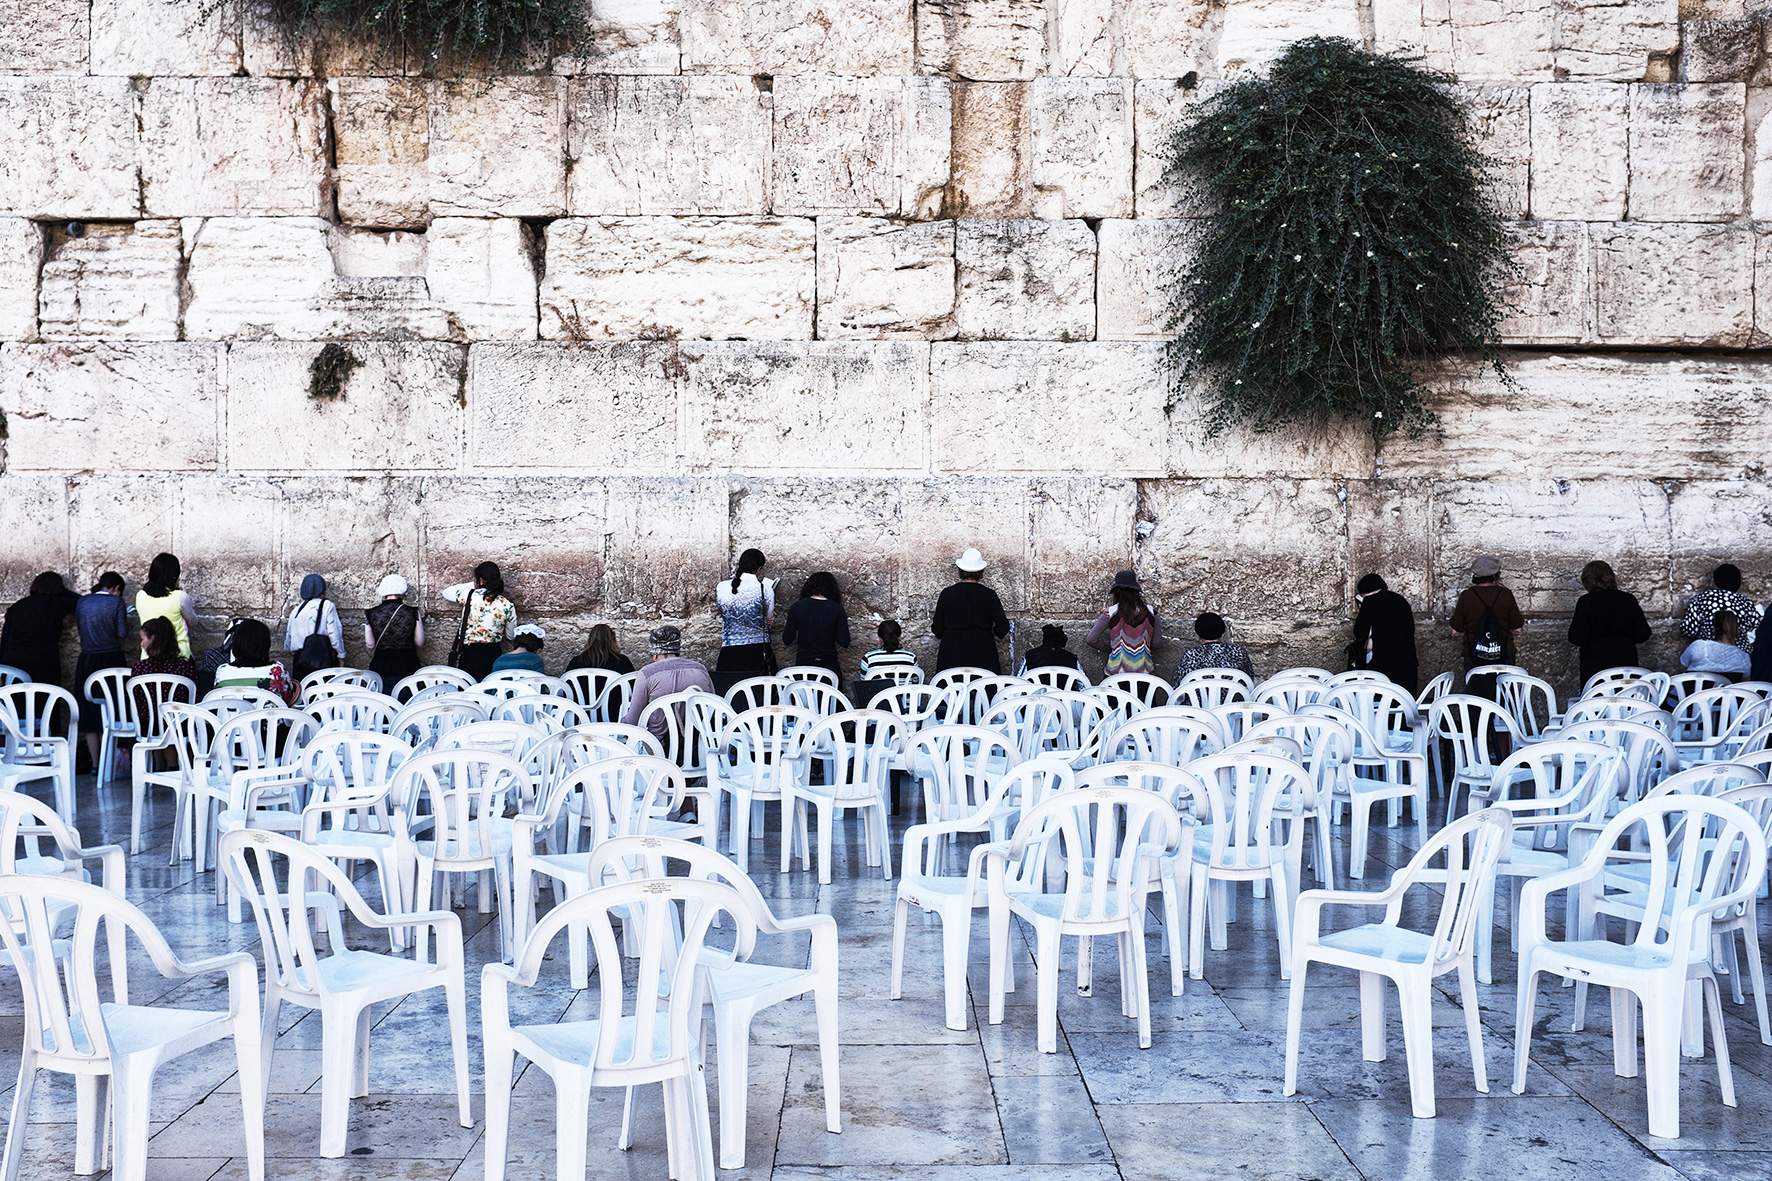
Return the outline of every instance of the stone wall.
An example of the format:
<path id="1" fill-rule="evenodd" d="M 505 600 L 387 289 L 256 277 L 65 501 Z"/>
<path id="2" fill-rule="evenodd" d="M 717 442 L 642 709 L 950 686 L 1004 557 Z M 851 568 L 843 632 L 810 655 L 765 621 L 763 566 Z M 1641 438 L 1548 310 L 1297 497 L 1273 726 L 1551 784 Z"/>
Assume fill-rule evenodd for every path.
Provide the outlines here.
<path id="1" fill-rule="evenodd" d="M 336 44 L 289 45 L 249 8 L 202 21 L 182 0 L 0 0 L 0 302 L 0 404 L 10 428 L 0 471 L 0 600 L 14 598 L 37 569 L 141 576 L 155 551 L 178 551 L 204 623 L 286 613 L 302 573 L 326 572 L 344 603 L 363 603 L 383 572 L 404 570 L 428 598 L 484 556 L 504 564 L 522 612 L 550 625 L 549 662 L 562 664 L 589 622 L 612 619 L 631 648 L 659 617 L 688 621 L 697 646 L 713 644 L 712 586 L 739 548 L 761 545 L 790 589 L 811 569 L 837 570 L 864 642 L 871 613 L 903 618 L 915 644 L 955 552 L 979 544 L 1027 648 L 1044 620 L 1066 621 L 1078 643 L 1114 568 L 1137 567 L 1178 638 L 1198 609 L 1223 611 L 1266 667 L 1336 661 L 1359 574 L 1378 569 L 1427 616 L 1445 617 L 1475 553 L 1498 553 L 1530 619 L 1526 663 L 1568 685 L 1574 662 L 1562 632 L 1587 558 L 1609 558 L 1658 624 L 1650 658 L 1668 668 L 1678 649 L 1667 624 L 1716 560 L 1738 560 L 1756 597 L 1767 593 L 1772 302 L 1772 79 L 1766 23 L 1729 0 L 1450 0 L 645 0 L 593 5 L 594 51 L 492 79 Z M 1192 210 L 1163 183 L 1157 150 L 1193 102 L 1312 32 L 1419 50 L 1466 89 L 1515 226 L 1522 277 L 1505 330 L 1518 384 L 1448 373 L 1437 438 L 1375 444 L 1356 431 L 1206 439 L 1194 400 L 1166 409 L 1162 261 Z M 332 339 L 364 361 L 337 404 L 307 399 L 307 364 Z M 1430 668 L 1456 659 L 1443 628 L 1422 627 Z M 439 653 L 454 622 L 439 605 L 430 624 Z"/>

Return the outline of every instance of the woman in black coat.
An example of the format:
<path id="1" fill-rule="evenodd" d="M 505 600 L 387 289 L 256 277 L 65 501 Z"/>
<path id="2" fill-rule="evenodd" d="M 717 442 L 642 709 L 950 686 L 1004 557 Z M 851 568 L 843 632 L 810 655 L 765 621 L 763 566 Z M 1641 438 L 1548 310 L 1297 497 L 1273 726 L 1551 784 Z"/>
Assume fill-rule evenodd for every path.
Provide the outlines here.
<path id="1" fill-rule="evenodd" d="M 5 613 L 4 625 L 0 627 L 0 662 L 21 669 L 35 682 L 60 686 L 62 682 L 60 646 L 65 621 L 76 609 L 79 597 L 68 590 L 59 574 L 45 571 L 34 579 L 28 595 L 14 603 Z"/>
<path id="2" fill-rule="evenodd" d="M 1580 674 L 1583 686 L 1596 674 L 1611 668 L 1638 665 L 1637 645 L 1650 639 L 1652 633 L 1637 599 L 1633 595 L 1618 589 L 1615 573 L 1607 562 L 1596 560 L 1585 564 L 1580 579 L 1586 592 L 1577 602 L 1568 633 L 1569 642 L 1578 646 L 1580 655 Z"/>
<path id="3" fill-rule="evenodd" d="M 1356 666 L 1379 672 L 1413 695 L 1418 689 L 1418 668 L 1413 611 L 1405 598 L 1389 589 L 1383 578 L 1375 573 L 1364 575 L 1355 588 L 1360 606 L 1354 622 L 1354 641 L 1350 653 Z"/>
<path id="4" fill-rule="evenodd" d="M 1009 634 L 1009 622 L 998 595 L 979 581 L 986 564 L 977 548 L 968 548 L 956 564 L 960 576 L 958 581 L 944 589 L 938 598 L 932 621 L 932 632 L 939 641 L 937 671 L 958 667 L 980 667 L 994 674 L 1001 672 L 997 640 Z"/>

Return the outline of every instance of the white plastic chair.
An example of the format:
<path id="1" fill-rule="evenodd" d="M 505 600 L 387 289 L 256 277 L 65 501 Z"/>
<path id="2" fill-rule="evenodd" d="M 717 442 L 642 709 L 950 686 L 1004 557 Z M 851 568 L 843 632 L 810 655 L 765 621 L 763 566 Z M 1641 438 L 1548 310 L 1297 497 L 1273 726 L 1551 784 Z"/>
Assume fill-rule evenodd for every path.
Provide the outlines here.
<path id="1" fill-rule="evenodd" d="M 1246 740 L 1272 737 L 1290 740 L 1298 746 L 1303 764 L 1311 776 L 1315 786 L 1314 806 L 1307 804 L 1305 820 L 1313 829 L 1313 840 L 1309 847 L 1313 855 L 1313 867 L 1319 885 L 1334 889 L 1335 876 L 1330 828 L 1335 819 L 1338 791 L 1346 793 L 1352 756 L 1356 748 L 1353 730 L 1345 718 L 1337 719 L 1329 709 L 1318 714 L 1273 717 L 1249 730 Z"/>
<path id="2" fill-rule="evenodd" d="M 397 737 L 373 733 L 322 732 L 302 751 L 302 771 L 309 793 L 301 812 L 301 837 L 303 842 L 337 863 L 368 861 L 376 868 L 383 910 L 389 914 L 412 909 L 406 894 L 406 870 L 400 860 L 391 817 L 390 794 L 397 771 L 415 752 Z M 404 945 L 404 932 L 394 935 L 396 945 Z"/>
<path id="3" fill-rule="evenodd" d="M 910 910 L 913 906 L 939 919 L 942 928 L 945 1023 L 948 1029 L 966 1030 L 966 986 L 972 912 L 989 906 L 984 871 L 984 844 L 972 848 L 963 873 L 952 872 L 949 842 L 958 835 L 988 833 L 995 826 L 1005 824 L 1017 806 L 1032 808 L 1050 795 L 1072 789 L 1075 777 L 1070 767 L 1058 759 L 1037 759 L 1020 765 L 982 787 L 978 798 L 956 806 L 954 815 L 912 826 L 904 834 L 895 911 L 890 998 L 901 999 L 905 948 Z M 1036 861 L 1044 857 L 1044 844 L 1029 851 Z"/>
<path id="4" fill-rule="evenodd" d="M 1350 685 L 1374 683 L 1391 683 L 1385 673 L 1369 669 L 1355 669 L 1332 674 L 1326 682 L 1333 689 Z"/>
<path id="5" fill-rule="evenodd" d="M 1557 734 L 1558 739 L 1601 743 L 1618 752 L 1621 759 L 1617 784 L 1607 811 L 1609 816 L 1644 797 L 1655 784 L 1680 770 L 1681 765 L 1677 749 L 1671 740 L 1656 728 L 1634 721 L 1602 720 L 1564 726 Z"/>
<path id="6" fill-rule="evenodd" d="M 1714 916 L 1752 899 L 1766 873 L 1767 843 L 1755 818 L 1734 804 L 1688 795 L 1671 795 L 1634 804 L 1608 822 L 1590 853 L 1578 866 L 1526 884 L 1521 906 L 1514 1092 L 1524 1092 L 1540 972 L 1577 980 L 1611 989 L 1615 1073 L 1624 1078 L 1637 1075 L 1637 1006 L 1641 1001 L 1649 1135 L 1666 1138 L 1679 1137 L 1679 1077 L 1681 1030 L 1689 986 L 1701 988 L 1711 1024 L 1723 1103 L 1736 1106 L 1719 991 L 1710 959 Z M 1546 903 L 1551 892 L 1581 890 L 1585 915 L 1612 903 L 1643 918 L 1626 944 L 1609 942 L 1597 917 L 1593 928 L 1553 941 L 1546 930 Z M 1606 871 L 1620 857 L 1649 867 L 1646 875 L 1617 884 Z"/>
<path id="7" fill-rule="evenodd" d="M 1671 736 L 1673 732 L 1672 715 L 1645 697 L 1604 696 L 1585 698 L 1571 705 L 1564 717 L 1564 728 L 1571 727 L 1593 721 L 1628 720 L 1651 726 Z"/>
<path id="8" fill-rule="evenodd" d="M 1430 679 L 1416 696 L 1418 706 L 1424 709 L 1434 702 L 1451 693 L 1455 682 L 1455 675 L 1451 672 L 1443 672 Z"/>
<path id="9" fill-rule="evenodd" d="M 493 706 L 488 720 L 520 722 L 527 725 L 536 725 L 551 722 L 563 728 L 589 724 L 595 720 L 590 711 L 577 704 L 571 698 L 553 694 L 536 693 L 507 698 Z"/>
<path id="10" fill-rule="evenodd" d="M 1616 666 L 1596 673 L 1587 679 L 1583 686 L 1581 695 L 1584 699 L 1599 690 L 1603 690 L 1605 686 L 1646 679 L 1653 675 L 1653 670 L 1640 666 Z"/>
<path id="11" fill-rule="evenodd" d="M 1116 936 L 1119 941 L 1122 1013 L 1137 1022 L 1141 1049 L 1151 1046 L 1151 1017 L 1144 930 L 1149 885 L 1155 877 L 1145 864 L 1180 849 L 1184 827 L 1174 807 L 1159 794 L 1137 788 L 1101 786 L 1058 793 L 1024 810 L 1012 838 L 1005 844 L 985 845 L 990 931 L 990 1022 L 1001 1025 L 1005 1011 L 1011 918 L 1018 917 L 1035 929 L 1037 1045 L 1041 1053 L 1056 1053 L 1058 989 L 1062 937 L 1080 936 L 1079 963 L 1088 961 L 1087 942 L 1100 934 Z M 1040 876 L 1013 873 L 1025 867 L 1030 844 L 1055 842 L 1063 874 L 1062 893 L 1048 893 Z"/>
<path id="12" fill-rule="evenodd" d="M 389 736 L 397 738 L 415 750 L 428 749 L 457 727 L 489 719 L 489 711 L 483 702 L 458 699 L 415 698 L 394 717 L 387 730 Z"/>
<path id="13" fill-rule="evenodd" d="M 153 771 L 152 755 L 174 749 L 172 732 L 163 715 L 163 706 L 172 702 L 193 703 L 196 698 L 196 684 L 188 678 L 167 674 L 147 674 L 130 678 L 125 699 L 130 724 L 136 732 L 131 751 L 131 775 L 132 803 L 130 852 L 135 855 L 142 851 L 141 826 L 146 790 L 150 786 L 167 787 L 176 791 L 182 777 L 176 765 L 169 771 Z"/>
<path id="14" fill-rule="evenodd" d="M 612 670 L 595 668 L 583 668 L 565 671 L 560 679 L 565 683 L 572 698 L 582 706 L 594 709 L 609 685 L 623 675 Z"/>
<path id="15" fill-rule="evenodd" d="M 1730 678 L 1722 674 L 1706 672 L 1682 672 L 1669 675 L 1665 693 L 1660 700 L 1670 706 L 1676 706 L 1687 698 L 1701 692 L 1731 686 Z M 1644 673 L 1645 679 L 1653 674 Z"/>
<path id="16" fill-rule="evenodd" d="M 1758 895 L 1733 908 L 1717 921 L 1713 929 L 1715 938 L 1721 945 L 1731 983 L 1734 1003 L 1744 1003 L 1741 981 L 1744 970 L 1751 976 L 1761 1044 L 1772 1045 L 1772 1021 L 1769 1017 L 1766 980 L 1758 935 Z M 1759 823 L 1763 834 L 1772 834 L 1772 786 L 1762 783 L 1736 787 L 1717 796 L 1720 801 L 1741 807 Z M 1737 957 L 1735 940 L 1738 934 L 1742 939 L 1747 954 L 1743 957 Z"/>
<path id="17" fill-rule="evenodd" d="M 748 846 L 751 839 L 763 839 L 760 807 L 756 832 L 752 833 L 753 805 L 793 800 L 796 787 L 806 776 L 805 740 L 820 718 L 809 711 L 785 706 L 764 706 L 740 713 L 717 740 L 714 763 L 709 767 L 709 786 L 729 798 L 729 851 L 748 873 Z M 781 873 L 788 871 L 797 826 L 792 821 L 790 808 L 781 807 Z M 800 845 L 804 849 L 807 833 L 800 831 Z"/>
<path id="18" fill-rule="evenodd" d="M 202 707 L 221 721 L 236 714 L 264 708 L 284 708 L 288 705 L 280 695 L 269 690 L 244 685 L 219 687 L 206 694 L 200 703 Z"/>
<path id="19" fill-rule="evenodd" d="M 345 1154 L 350 1100 L 369 1095 L 370 1007 L 435 987 L 444 989 L 454 1061 L 460 1126 L 471 1127 L 463 947 L 460 919 L 448 911 L 390 915 L 373 912 L 343 872 L 320 852 L 291 837 L 264 831 L 236 830 L 222 838 L 218 857 L 236 891 L 251 901 L 266 965 L 262 1061 L 268 1076 L 276 1037 L 279 1008 L 286 1003 L 320 1011 L 322 1047 L 320 1157 L 337 1159 Z M 396 926 L 426 926 L 436 938 L 437 956 L 432 964 L 348 946 L 339 904 L 367 928 L 392 931 Z M 316 911 L 324 919 L 328 950 L 324 956 L 316 949 Z"/>
<path id="20" fill-rule="evenodd" d="M 1094 688 L 1126 694 L 1137 700 L 1145 708 L 1158 708 L 1172 704 L 1175 697 L 1175 687 L 1160 677 L 1149 674 L 1119 674 L 1105 678 Z"/>
<path id="21" fill-rule="evenodd" d="M 1108 711 L 1105 704 L 1084 694 L 1060 690 L 1049 690 L 1000 699 L 985 712 L 977 724 L 984 728 L 1000 731 L 1009 737 L 1023 760 L 1051 753 L 1081 767 L 1094 761 L 1102 736 L 1098 728 Z"/>
<path id="22" fill-rule="evenodd" d="M 9 780 L 15 785 L 42 779 L 51 780 L 58 813 L 70 825 L 75 819 L 73 753 L 78 704 L 71 693 L 57 685 L 24 682 L 0 687 L 0 730 L 4 731 L 4 749 L 0 753 L 0 783 Z"/>
<path id="23" fill-rule="evenodd" d="M 0 687 L 31 681 L 30 676 L 22 670 L 10 665 L 0 664 Z"/>
<path id="24" fill-rule="evenodd" d="M 778 675 L 764 675 L 743 679 L 732 685 L 723 696 L 727 703 L 737 712 L 742 713 L 752 709 L 788 705 L 790 681 Z"/>
<path id="25" fill-rule="evenodd" d="M 1557 709 L 1555 690 L 1548 682 L 1525 673 L 1503 673 L 1496 677 L 1496 695 L 1498 703 L 1508 712 L 1515 725 L 1514 733 L 1521 742 L 1530 743 L 1544 740 L 1554 735 L 1562 720 Z"/>
<path id="26" fill-rule="evenodd" d="M 821 720 L 808 732 L 805 749 L 809 757 L 823 760 L 826 770 L 823 783 L 812 783 L 809 778 L 784 777 L 783 785 L 791 794 L 791 801 L 784 800 L 784 830 L 788 805 L 792 803 L 795 825 L 803 830 L 806 824 L 805 811 L 809 806 L 817 808 L 817 864 L 820 884 L 831 884 L 832 822 L 843 811 L 861 812 L 863 852 L 869 867 L 883 867 L 886 881 L 892 878 L 888 796 L 892 763 L 906 730 L 902 719 L 884 711 L 849 711 Z"/>
<path id="27" fill-rule="evenodd" d="M 1401 801 L 1409 800 L 1419 843 L 1427 839 L 1428 769 L 1424 738 L 1412 697 L 1389 681 L 1348 684 L 1334 690 L 1325 704 L 1305 707 L 1304 713 L 1328 716 L 1345 727 L 1353 743 L 1346 772 L 1335 790 L 1335 805 L 1348 804 L 1352 825 L 1348 872 L 1350 879 L 1363 879 L 1369 847 L 1371 808 L 1381 800 L 1387 804 L 1387 822 L 1394 828 L 1401 823 Z"/>
<path id="28" fill-rule="evenodd" d="M 320 728 L 315 719 L 303 710 L 259 710 L 232 718 L 218 727 L 211 745 L 208 778 L 197 804 L 209 806 L 216 839 L 237 829 L 254 828 L 291 833 L 301 832 L 300 808 L 307 783 L 304 773 L 304 748 L 313 741 Z M 217 905 L 229 904 L 229 922 L 238 923 L 245 921 L 240 898 L 229 894 L 227 874 L 217 872 L 214 884 Z"/>
<path id="29" fill-rule="evenodd" d="M 308 699 L 304 710 L 323 726 L 353 730 L 388 733 L 403 709 L 393 697 L 333 681 L 327 684 L 326 688 L 338 690 L 315 699 Z"/>
<path id="30" fill-rule="evenodd" d="M 1101 757 L 1108 761 L 1126 759 L 1184 767 L 1196 758 L 1220 752 L 1226 744 L 1222 724 L 1209 712 L 1189 706 L 1152 707 L 1137 714 L 1108 733 L 1102 744 Z"/>
<path id="31" fill-rule="evenodd" d="M 215 735 L 221 723 L 217 716 L 206 708 L 176 702 L 163 705 L 161 712 L 171 734 L 180 772 L 177 783 L 174 828 L 168 865 L 174 865 L 187 856 L 191 858 L 195 872 L 205 872 L 209 843 L 208 826 L 213 798 L 209 759 Z"/>
<path id="32" fill-rule="evenodd" d="M 122 900 L 126 895 L 126 867 L 123 849 L 116 845 L 82 847 L 77 831 L 65 824 L 51 806 L 21 793 L 0 790 L 0 874 L 38 874 L 93 883 L 93 872 L 86 863 L 97 863 L 98 885 Z M 125 933 L 119 924 L 106 924 L 110 964 L 119 988 L 127 988 Z M 1 955 L 0 962 L 11 963 Z"/>
<path id="33" fill-rule="evenodd" d="M 1428 734 L 1434 739 L 1448 742 L 1451 749 L 1451 777 L 1447 785 L 1448 798 L 1447 815 L 1454 818 L 1458 812 L 1458 799 L 1461 789 L 1468 794 L 1467 809 L 1474 810 L 1478 800 L 1486 804 L 1489 790 L 1492 785 L 1496 759 L 1491 748 L 1491 732 L 1512 736 L 1514 724 L 1510 715 L 1493 702 L 1467 694 L 1449 694 L 1436 701 L 1429 710 Z"/>
<path id="34" fill-rule="evenodd" d="M 1325 699 L 1332 690 L 1326 682 L 1306 677 L 1275 676 L 1255 688 L 1251 699 L 1256 702 L 1276 706 L 1287 714 L 1296 713 L 1305 706 L 1315 704 Z"/>
<path id="35" fill-rule="evenodd" d="M 1220 723 L 1227 745 L 1232 745 L 1243 740 L 1249 730 L 1270 719 L 1290 716 L 1290 711 L 1275 704 L 1245 700 L 1226 703 L 1215 707 L 1210 712 Z"/>
<path id="36" fill-rule="evenodd" d="M 396 683 L 387 693 L 403 704 L 408 704 L 415 695 L 424 690 L 439 686 L 449 686 L 459 690 L 470 690 L 476 681 L 470 674 L 448 665 L 428 665 Z"/>
<path id="37" fill-rule="evenodd" d="M 1046 666 L 1029 669 L 1024 665 L 1018 675 L 1036 685 L 1047 688 L 1073 692 L 1082 692 L 1091 687 L 1091 680 L 1082 670 L 1061 666 Z"/>
<path id="38" fill-rule="evenodd" d="M 837 923 L 825 913 L 778 920 L 749 877 L 734 862 L 711 849 L 671 838 L 615 837 L 595 849 L 588 871 L 591 881 L 654 879 L 666 878 L 676 865 L 686 870 L 686 876 L 732 887 L 747 907 L 760 936 L 791 937 L 809 933 L 811 946 L 805 967 L 731 961 L 724 955 L 704 948 L 701 958 L 708 1001 L 713 1011 L 718 1062 L 721 1122 L 719 1168 L 744 1168 L 748 1097 L 748 1056 L 751 1022 L 759 1011 L 810 992 L 815 1003 L 827 1132 L 840 1133 L 839 1025 L 839 948 Z"/>
<path id="39" fill-rule="evenodd" d="M 999 676 L 989 676 L 952 684 L 946 687 L 947 696 L 942 707 L 942 715 L 945 725 L 978 725 L 994 706 L 1011 697 L 1032 693 L 1035 688 L 1032 683 L 1019 678 Z"/>
<path id="40" fill-rule="evenodd" d="M 928 683 L 938 689 L 945 689 L 998 675 L 985 668 L 974 666 L 954 666 L 937 672 L 930 677 Z"/>
<path id="41" fill-rule="evenodd" d="M 1231 702 L 1250 700 L 1254 680 L 1237 669 L 1209 668 L 1196 670 L 1185 674 L 1175 688 L 1170 701 L 1174 704 L 1184 704 L 1206 710 Z"/>
<path id="42" fill-rule="evenodd" d="M 302 700 L 307 701 L 310 690 L 321 686 L 344 685 L 380 694 L 384 689 L 380 675 L 370 670 L 344 666 L 338 666 L 314 671 L 301 679 Z"/>
<path id="43" fill-rule="evenodd" d="M 840 680 L 837 673 L 825 667 L 812 665 L 796 665 L 783 668 L 777 675 L 792 682 L 823 684 L 833 689 L 837 688 Z"/>
<path id="44" fill-rule="evenodd" d="M 95 770 L 98 785 L 105 786 L 115 779 L 115 766 L 123 740 L 132 740 L 137 736 L 130 717 L 127 701 L 130 670 L 125 666 L 98 669 L 88 676 L 82 688 L 85 699 L 99 708 L 101 722 L 99 754 Z"/>
<path id="45" fill-rule="evenodd" d="M 1753 691 L 1734 686 L 1699 691 L 1682 700 L 1673 712 L 1674 739 L 1684 765 L 1707 761 L 1727 761 L 1765 720 L 1769 703 Z"/>
<path id="46" fill-rule="evenodd" d="M 920 667 L 912 665 L 887 665 L 871 671 L 870 675 L 864 679 L 891 683 L 894 686 L 921 685 L 924 681 L 924 675 Z"/>
<path id="47" fill-rule="evenodd" d="M 590 1088 L 663 1083 L 669 1173 L 679 1181 L 715 1181 L 715 1172 L 700 1033 L 706 963 L 703 953 L 710 927 L 721 914 L 732 924 L 732 963 L 749 958 L 758 928 L 741 896 L 732 887 L 704 880 L 672 877 L 605 885 L 561 904 L 543 917 L 511 965 L 487 964 L 482 973 L 481 1015 L 486 1061 L 485 1181 L 504 1181 L 510 1134 L 510 1102 L 514 1059 L 519 1053 L 552 1078 L 556 1096 L 558 1176 L 564 1181 L 583 1181 L 586 1175 Z M 562 929 L 579 923 L 588 926 L 599 966 L 599 1007 L 594 1020 L 512 1025 L 510 987 L 534 988 L 549 945 Z M 630 988 L 623 988 L 628 967 L 612 925 L 615 918 L 632 927 L 637 948 Z"/>
<path id="48" fill-rule="evenodd" d="M 102 1134 L 97 1126 L 99 1081 L 109 1081 L 111 1176 L 120 1181 L 146 1181 L 151 1091 L 156 1070 L 168 1061 L 223 1038 L 233 1039 L 240 1087 L 248 1172 L 251 1181 L 264 1181 L 264 1111 L 266 1084 L 261 1052 L 257 964 L 249 952 L 236 952 L 187 962 L 178 957 L 143 911 L 101 888 L 69 878 L 22 874 L 0 878 L 0 905 L 12 921 L 0 922 L 0 939 L 18 972 L 24 1007 L 24 1042 L 0 1177 L 16 1181 L 25 1146 L 27 1118 L 37 1073 L 46 1070 L 76 1075 L 75 1174 L 90 1175 L 103 1166 Z M 165 981 L 226 974 L 228 1007 L 218 1011 L 132 1002 L 125 982 L 113 974 L 108 1001 L 101 989 L 96 949 L 100 925 L 127 930 Z"/>
<path id="49" fill-rule="evenodd" d="M 1382 893 L 1311 890 L 1299 896 L 1296 914 L 1287 1029 L 1284 1095 L 1295 1095 L 1307 973 L 1312 961 L 1350 968 L 1360 973 L 1363 1058 L 1382 1062 L 1387 1057 L 1384 979 L 1389 978 L 1397 987 L 1414 1117 L 1431 1119 L 1436 1113 L 1433 1071 L 1432 980 L 1448 972 L 1457 972 L 1477 1091 L 1489 1093 L 1473 964 L 1474 937 L 1483 901 L 1492 888 L 1495 867 L 1509 841 L 1510 820 L 1504 811 L 1486 808 L 1447 825 L 1422 847 Z M 1402 913 L 1409 890 L 1423 882 L 1441 883 L 1441 895 L 1432 931 L 1418 931 L 1402 925 Z M 1384 907 L 1381 920 L 1329 933 L 1321 932 L 1322 909 L 1327 906 Z M 1444 857 L 1444 867 L 1431 865 Z"/>

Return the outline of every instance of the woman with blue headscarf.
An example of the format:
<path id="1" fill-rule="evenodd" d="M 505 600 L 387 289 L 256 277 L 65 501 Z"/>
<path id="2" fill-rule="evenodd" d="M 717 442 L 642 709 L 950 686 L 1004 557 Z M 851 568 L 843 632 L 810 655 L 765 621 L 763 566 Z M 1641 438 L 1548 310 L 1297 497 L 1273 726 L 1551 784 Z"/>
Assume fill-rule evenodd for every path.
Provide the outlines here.
<path id="1" fill-rule="evenodd" d="M 342 623 L 335 606 L 326 596 L 326 581 L 318 574 L 308 574 L 301 584 L 301 603 L 291 612 L 286 631 L 286 649 L 291 655 L 291 662 L 298 680 L 315 670 L 342 665 L 345 651 Z M 330 644 L 330 660 L 327 655 L 323 644 Z"/>

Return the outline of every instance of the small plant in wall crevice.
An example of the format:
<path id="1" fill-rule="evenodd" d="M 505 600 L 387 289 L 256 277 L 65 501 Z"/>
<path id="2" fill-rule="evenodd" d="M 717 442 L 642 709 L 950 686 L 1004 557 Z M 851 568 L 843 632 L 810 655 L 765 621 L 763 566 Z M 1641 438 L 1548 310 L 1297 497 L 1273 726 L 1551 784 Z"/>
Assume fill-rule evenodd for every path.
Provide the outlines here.
<path id="1" fill-rule="evenodd" d="M 1422 373 L 1433 360 L 1457 356 L 1478 358 L 1507 380 L 1498 349 L 1503 286 L 1510 272 L 1505 224 L 1493 198 L 1487 162 L 1473 144 L 1470 117 L 1448 78 L 1397 56 L 1371 53 L 1346 40 L 1310 38 L 1291 45 L 1264 76 L 1233 83 L 1204 101 L 1166 146 L 1167 174 L 1188 208 L 1202 211 L 1169 278 L 1173 407 L 1187 390 L 1204 389 L 1212 434 L 1236 424 L 1257 430 L 1340 419 L 1361 419 L 1377 436 L 1431 426 Z"/>
<path id="2" fill-rule="evenodd" d="M 309 367 L 308 398 L 317 401 L 337 401 L 343 399 L 345 388 L 353 371 L 362 365 L 362 361 L 342 345 L 328 342 L 315 357 Z"/>

